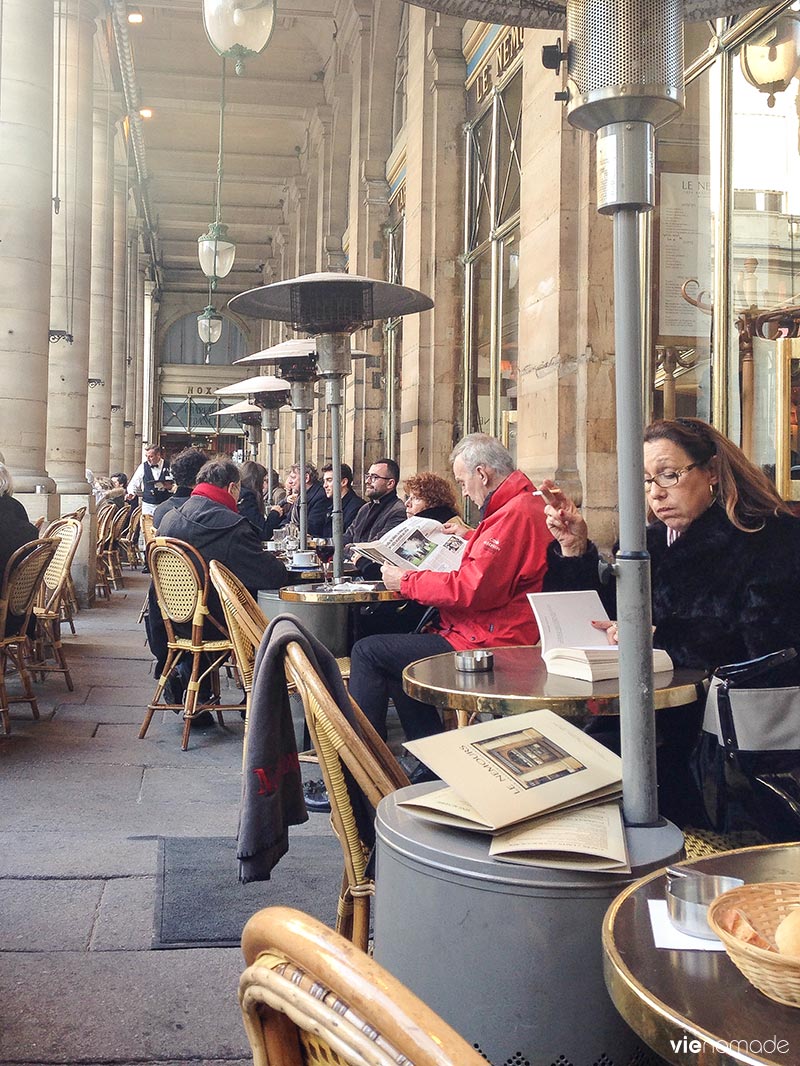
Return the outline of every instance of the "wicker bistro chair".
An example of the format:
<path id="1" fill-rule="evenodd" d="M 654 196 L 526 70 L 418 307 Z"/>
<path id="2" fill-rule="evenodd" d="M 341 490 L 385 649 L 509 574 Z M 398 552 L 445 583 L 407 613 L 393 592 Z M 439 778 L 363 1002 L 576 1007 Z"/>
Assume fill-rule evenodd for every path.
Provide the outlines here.
<path id="1" fill-rule="evenodd" d="M 35 673 L 42 675 L 47 672 L 63 672 L 69 692 L 74 690 L 73 683 L 61 642 L 61 620 L 67 596 L 67 586 L 71 565 L 79 543 L 82 531 L 81 523 L 75 519 L 65 519 L 52 524 L 48 531 L 51 537 L 58 540 L 58 547 L 44 574 L 33 609 L 36 622 L 36 632 L 33 642 L 33 655 L 27 666 Z M 52 662 L 47 659 L 52 655 Z"/>
<path id="2" fill-rule="evenodd" d="M 45 520 L 45 516 L 40 516 L 34 520 L 32 524 L 34 525 L 38 532 L 42 533 L 41 532 L 46 519 Z"/>
<path id="3" fill-rule="evenodd" d="M 76 591 L 72 577 L 70 564 L 67 574 L 61 601 L 61 622 L 69 625 L 73 636 L 76 632 L 74 622 L 74 615 L 78 612 L 79 608 Z M 66 517 L 62 517 L 50 523 L 42 533 L 43 538 L 61 535 L 57 532 L 69 521 L 77 521 L 81 523 L 81 519 L 73 519 Z M 78 535 L 79 539 L 82 532 L 82 524 L 81 531 Z"/>
<path id="4" fill-rule="evenodd" d="M 35 540 L 22 546 L 8 559 L 0 585 L 0 712 L 4 733 L 10 733 L 9 707 L 11 702 L 29 702 L 34 718 L 39 718 L 38 704 L 31 686 L 31 680 L 24 659 L 24 649 L 28 642 L 27 631 L 36 595 L 45 572 L 60 545 L 57 538 Z M 9 661 L 17 670 L 24 692 L 22 696 L 9 696 L 5 683 L 6 672 Z"/>
<path id="5" fill-rule="evenodd" d="M 147 560 L 168 638 L 168 655 L 152 701 L 149 705 L 138 738 L 144 738 L 155 711 L 164 708 L 184 711 L 184 725 L 181 748 L 187 750 L 192 719 L 205 710 L 215 710 L 222 725 L 222 710 L 241 710 L 240 704 L 220 705 L 219 670 L 235 649 L 223 624 L 211 614 L 208 606 L 209 578 L 207 566 L 201 554 L 191 545 L 173 538 L 157 537 L 147 547 Z M 162 703 L 161 699 L 167 681 L 175 668 L 185 655 L 192 656 L 192 670 L 183 705 Z M 212 700 L 206 703 L 198 703 L 200 684 L 206 677 L 210 677 L 212 688 Z M 190 636 L 181 636 L 176 627 L 190 627 Z M 209 627 L 216 633 L 214 640 L 203 634 Z M 203 656 L 207 656 L 211 664 L 204 667 Z"/>
<path id="6" fill-rule="evenodd" d="M 114 511 L 113 505 L 107 504 L 97 510 L 96 572 L 95 587 L 97 596 L 110 599 L 111 593 L 110 573 L 108 561 L 106 555 L 106 545 L 109 533 L 109 525 L 113 517 Z"/>
<path id="7" fill-rule="evenodd" d="M 288 678 L 293 681 L 302 699 L 307 723 L 331 804 L 331 823 L 343 850 L 344 872 L 337 912 L 336 930 L 363 950 L 367 949 L 369 937 L 370 900 L 374 892 L 374 881 L 366 874 L 370 847 L 360 836 L 346 777 L 345 768 L 373 810 L 386 795 L 410 783 L 391 752 L 355 703 L 351 702 L 360 737 L 342 713 L 328 689 L 299 644 L 292 642 L 287 645 L 285 664 Z"/>
<path id="8" fill-rule="evenodd" d="M 141 512 L 141 504 L 130 512 L 127 525 L 120 534 L 118 540 L 119 547 L 124 555 L 125 563 L 129 568 L 142 567 L 142 558 L 138 543 L 139 539 Z M 120 511 L 124 514 L 127 509 L 123 507 Z"/>
<path id="9" fill-rule="evenodd" d="M 243 930 L 242 947 L 247 967 L 239 982 L 239 998 L 244 1024 L 253 1054 L 254 1066 L 472 1066 L 486 1066 L 485 1059 L 430 1008 L 375 961 L 314 918 L 288 907 L 271 907 L 253 914 Z"/>

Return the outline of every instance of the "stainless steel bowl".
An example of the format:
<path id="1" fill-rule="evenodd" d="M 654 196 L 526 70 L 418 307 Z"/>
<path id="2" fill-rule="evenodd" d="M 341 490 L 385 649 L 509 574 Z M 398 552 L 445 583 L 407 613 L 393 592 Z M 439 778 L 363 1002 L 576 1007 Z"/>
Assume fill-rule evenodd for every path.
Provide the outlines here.
<path id="1" fill-rule="evenodd" d="M 708 906 L 720 894 L 744 884 L 743 880 L 735 877 L 712 875 L 678 867 L 668 867 L 665 893 L 669 916 L 672 923 L 676 928 L 690 936 L 713 940 L 718 939 L 708 924 L 707 917 Z"/>

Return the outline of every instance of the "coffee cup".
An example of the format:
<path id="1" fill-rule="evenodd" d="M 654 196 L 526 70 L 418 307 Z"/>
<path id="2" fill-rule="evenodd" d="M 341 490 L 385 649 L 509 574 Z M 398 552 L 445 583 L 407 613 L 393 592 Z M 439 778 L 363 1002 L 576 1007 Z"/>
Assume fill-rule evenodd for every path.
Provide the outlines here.
<path id="1" fill-rule="evenodd" d="M 313 567 L 317 561 L 315 552 L 311 551 L 295 551 L 292 556 L 292 565 L 297 568 L 306 568 Z"/>

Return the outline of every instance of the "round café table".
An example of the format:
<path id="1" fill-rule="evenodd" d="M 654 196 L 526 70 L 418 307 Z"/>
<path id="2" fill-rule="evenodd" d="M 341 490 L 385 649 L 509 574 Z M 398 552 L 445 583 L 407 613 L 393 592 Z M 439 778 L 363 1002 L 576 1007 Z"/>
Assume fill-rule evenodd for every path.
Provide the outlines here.
<path id="1" fill-rule="evenodd" d="M 731 1066 L 735 1064 L 769 1064 L 773 1066 L 794 1066 L 800 1055 L 800 1010 L 774 1002 L 749 984 L 724 951 L 656 948 L 649 916 L 648 900 L 664 900 L 666 878 L 663 870 L 635 881 L 614 900 L 604 918 L 603 935 L 605 982 L 615 1006 L 627 1023 L 663 1060 L 681 1066 Z M 686 862 L 679 865 L 707 873 L 740 877 L 747 883 L 800 880 L 800 843 L 742 848 Z"/>
<path id="2" fill-rule="evenodd" d="M 446 711 L 455 712 L 459 727 L 465 726 L 473 715 L 484 713 L 501 716 L 547 707 L 557 714 L 585 724 L 597 716 L 619 716 L 619 687 L 617 678 L 593 683 L 548 673 L 542 660 L 540 648 L 533 646 L 493 648 L 494 668 L 487 672 L 463 672 L 456 669 L 454 653 L 445 653 L 419 660 L 409 665 L 403 672 L 403 688 L 411 697 Z M 654 701 L 656 710 L 686 705 L 697 699 L 706 675 L 700 670 L 675 669 L 654 675 Z"/>
<path id="3" fill-rule="evenodd" d="M 313 582 L 288 586 L 277 591 L 258 591 L 258 603 L 269 619 L 279 613 L 292 614 L 338 658 L 346 657 L 349 653 L 349 613 L 354 605 L 404 599 L 399 593 L 388 590 L 380 583 L 368 583 L 364 585 L 354 582 L 351 589 L 330 592 L 323 589 L 321 585 Z"/>

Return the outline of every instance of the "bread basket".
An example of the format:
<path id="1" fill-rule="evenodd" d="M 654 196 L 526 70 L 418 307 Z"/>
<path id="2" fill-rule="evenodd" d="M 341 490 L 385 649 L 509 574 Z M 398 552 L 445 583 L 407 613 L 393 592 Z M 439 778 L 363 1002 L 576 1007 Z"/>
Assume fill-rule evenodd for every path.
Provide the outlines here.
<path id="1" fill-rule="evenodd" d="M 777 926 L 789 912 L 800 907 L 800 883 L 774 882 L 744 885 L 726 892 L 715 899 L 708 908 L 708 923 L 723 943 L 730 958 L 749 982 L 772 1000 L 793 1007 L 800 1007 L 800 956 L 783 955 L 745 942 L 734 936 L 720 925 L 720 916 L 732 908 L 739 908 L 747 918 L 752 926 L 766 938 L 773 939 Z"/>

